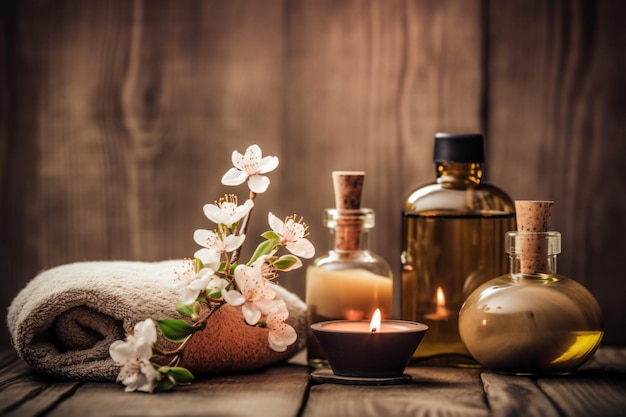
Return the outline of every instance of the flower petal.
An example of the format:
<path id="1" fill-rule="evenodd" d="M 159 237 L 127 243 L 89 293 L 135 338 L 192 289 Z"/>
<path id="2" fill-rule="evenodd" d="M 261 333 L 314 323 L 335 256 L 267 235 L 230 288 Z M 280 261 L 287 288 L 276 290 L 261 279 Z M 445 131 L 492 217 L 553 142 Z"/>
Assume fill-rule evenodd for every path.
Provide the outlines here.
<path id="1" fill-rule="evenodd" d="M 241 169 L 241 166 L 245 158 L 241 153 L 236 150 L 234 150 L 231 155 L 231 161 L 234 166 Z"/>
<path id="2" fill-rule="evenodd" d="M 261 317 L 261 312 L 254 303 L 246 302 L 242 308 L 242 312 L 246 322 L 250 325 L 254 325 L 257 324 Z"/>
<path id="3" fill-rule="evenodd" d="M 186 305 L 190 305 L 194 303 L 198 297 L 200 293 L 200 291 L 199 290 L 195 290 L 189 287 L 186 287 L 181 294 L 179 298 L 179 300 L 182 304 Z"/>
<path id="4" fill-rule="evenodd" d="M 214 239 L 215 233 L 216 232 L 204 229 L 196 229 L 193 236 L 195 242 L 201 246 L 209 248 L 209 242 L 210 242 Z"/>
<path id="5" fill-rule="evenodd" d="M 257 144 L 253 144 L 246 149 L 245 154 L 242 158 L 242 162 L 249 162 L 245 165 L 251 165 L 257 166 L 262 157 L 262 150 Z M 241 170 L 247 168 L 244 166 Z M 234 159 L 234 153 L 233 156 Z"/>
<path id="6" fill-rule="evenodd" d="M 224 240 L 224 245 L 225 249 L 227 252 L 231 252 L 235 250 L 241 246 L 245 240 L 245 235 L 241 234 L 243 235 L 231 235 L 227 236 Z"/>
<path id="7" fill-rule="evenodd" d="M 208 268 L 214 270 L 218 269 L 220 265 L 220 254 L 214 250 L 206 248 L 202 248 L 194 253 L 194 257 L 199 259 L 207 269 Z"/>
<path id="8" fill-rule="evenodd" d="M 136 324 L 134 328 L 135 332 L 135 336 L 139 338 L 144 338 L 151 344 L 155 343 L 157 339 L 156 325 L 152 319 L 148 318 L 147 320 L 141 321 Z"/>
<path id="9" fill-rule="evenodd" d="M 242 184 L 249 176 L 244 172 L 235 168 L 230 168 L 223 176 L 221 180 L 222 184 L 229 186 L 236 186 Z"/>
<path id="10" fill-rule="evenodd" d="M 203 291 L 206 289 L 211 278 L 210 274 L 204 276 L 200 276 L 189 284 L 188 287 L 189 288 L 198 292 Z M 205 270 L 204 268 L 203 271 Z"/>
<path id="11" fill-rule="evenodd" d="M 240 289 L 247 301 L 257 301 L 266 299 L 271 300 L 277 295 L 262 276 L 262 270 L 264 263 L 258 260 L 254 262 L 252 267 L 245 265 L 239 265 L 235 270 L 235 280 L 239 289 Z"/>
<path id="12" fill-rule="evenodd" d="M 135 358 L 135 350 L 133 345 L 127 342 L 119 340 L 115 340 L 110 346 L 109 349 L 109 353 L 114 362 L 121 364 L 125 363 L 128 360 Z"/>
<path id="13" fill-rule="evenodd" d="M 221 208 L 214 204 L 205 204 L 203 207 L 203 211 L 206 217 L 211 221 L 217 224 L 223 223 L 223 218 Z"/>
<path id="14" fill-rule="evenodd" d="M 122 384 L 126 385 L 125 392 L 130 392 L 135 391 L 139 384 L 139 380 L 141 376 L 140 372 L 128 370 L 124 367 L 120 372 L 118 376 L 118 382 L 122 381 Z"/>
<path id="15" fill-rule="evenodd" d="M 294 343 L 297 339 L 297 333 L 294 328 L 287 324 L 283 322 L 277 331 L 270 331 L 268 334 L 268 340 L 271 348 L 278 352 L 282 352 L 286 350 L 288 346 Z"/>
<path id="16" fill-rule="evenodd" d="M 248 185 L 249 189 L 255 193 L 259 194 L 265 192 L 269 186 L 270 182 L 269 178 L 263 175 L 251 175 L 248 180 Z"/>
<path id="17" fill-rule="evenodd" d="M 278 167 L 279 163 L 279 159 L 275 156 L 267 156 L 262 158 L 257 167 L 258 173 L 262 174 L 265 173 L 272 171 Z"/>
<path id="18" fill-rule="evenodd" d="M 273 310 L 275 310 L 280 303 L 285 303 L 281 300 L 267 299 L 262 299 L 257 301 L 256 300 L 255 304 L 263 314 L 268 314 Z M 273 290 L 269 290 L 272 291 L 273 293 Z"/>
<path id="19" fill-rule="evenodd" d="M 208 282 L 207 289 L 214 291 L 223 291 L 229 284 L 229 282 L 225 279 L 214 276 L 209 283 Z"/>
<path id="20" fill-rule="evenodd" d="M 141 374 L 145 376 L 145 382 L 137 388 L 138 391 L 149 392 L 153 392 L 157 385 L 157 381 L 161 380 L 161 374 L 155 370 L 152 364 L 149 361 L 143 360 L 140 363 Z"/>
<path id="21" fill-rule="evenodd" d="M 315 253 L 315 249 L 313 245 L 307 238 L 302 238 L 297 241 L 286 244 L 286 248 L 292 253 L 297 256 L 305 258 L 309 258 L 313 257 Z"/>
<path id="22" fill-rule="evenodd" d="M 245 303 L 246 300 L 240 292 L 235 290 L 232 290 L 228 291 L 223 291 L 222 294 L 224 301 L 233 306 L 239 306 Z"/>
<path id="23" fill-rule="evenodd" d="M 272 230 L 278 234 L 281 235 L 283 234 L 284 222 L 274 215 L 270 211 L 268 214 L 268 223 Z"/>
<path id="24" fill-rule="evenodd" d="M 246 216 L 250 211 L 253 208 L 254 204 L 253 200 L 249 199 L 247 199 L 244 203 L 244 204 L 238 207 L 237 206 L 236 214 L 238 218 L 237 220 L 238 220 Z"/>
<path id="25" fill-rule="evenodd" d="M 136 354 L 139 359 L 150 359 L 152 356 L 152 342 L 143 337 L 138 338 L 135 346 Z"/>

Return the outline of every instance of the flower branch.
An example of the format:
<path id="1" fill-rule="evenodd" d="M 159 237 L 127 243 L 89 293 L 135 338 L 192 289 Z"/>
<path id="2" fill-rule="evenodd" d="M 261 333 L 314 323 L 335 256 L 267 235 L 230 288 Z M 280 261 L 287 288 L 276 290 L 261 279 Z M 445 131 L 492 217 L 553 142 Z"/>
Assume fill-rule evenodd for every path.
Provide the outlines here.
<path id="1" fill-rule="evenodd" d="M 187 369 L 176 366 L 181 362 L 185 349 L 196 333 L 207 325 L 208 320 L 225 304 L 240 308 L 246 325 L 268 329 L 268 344 L 274 351 L 283 352 L 297 340 L 296 331 L 286 321 L 289 315 L 287 305 L 269 285 L 281 272 L 289 271 L 303 266 L 300 258 L 311 258 L 316 251 L 308 238 L 308 228 L 301 217 L 298 221 L 296 215 L 290 216 L 283 221 L 270 212 L 267 219 L 271 229 L 260 236 L 265 240 L 258 244 L 249 262 L 239 262 L 256 196 L 267 191 L 271 181 L 265 174 L 274 170 L 280 164 L 276 156 L 262 156 L 261 148 L 253 144 L 242 154 L 234 150 L 231 157 L 234 167 L 229 169 L 222 178 L 223 185 L 236 186 L 246 182 L 250 191 L 248 199 L 240 205 L 235 194 L 227 194 L 214 203 L 204 205 L 203 210 L 206 217 L 216 225 L 215 230 L 199 229 L 194 232 L 193 239 L 202 248 L 195 252 L 193 259 L 184 259 L 175 272 L 176 288 L 180 293 L 176 309 L 183 319 L 164 319 L 154 322 L 151 318 L 138 323 L 124 341 L 117 341 L 110 345 L 110 357 L 121 367 L 117 380 L 127 386 L 125 391 L 166 391 L 178 385 L 191 383 L 195 377 Z M 180 344 L 174 349 L 165 352 L 157 346 L 156 325 L 165 338 Z M 165 367 L 150 362 L 154 355 L 170 359 Z M 278 256 L 278 251 L 284 248 L 290 253 Z"/>

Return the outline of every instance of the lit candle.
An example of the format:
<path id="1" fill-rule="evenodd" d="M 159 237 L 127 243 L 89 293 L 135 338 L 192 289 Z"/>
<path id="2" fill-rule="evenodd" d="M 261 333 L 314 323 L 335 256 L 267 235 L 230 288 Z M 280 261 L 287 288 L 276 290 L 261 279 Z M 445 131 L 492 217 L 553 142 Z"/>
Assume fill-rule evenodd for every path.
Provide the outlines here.
<path id="1" fill-rule="evenodd" d="M 323 330 L 332 331 L 365 333 L 367 332 L 374 333 L 410 332 L 415 330 L 413 325 L 406 323 L 413 323 L 396 320 L 388 320 L 382 321 L 380 311 L 378 308 L 374 314 L 372 320 L 369 322 L 363 320 L 359 321 L 342 320 L 325 322 Z"/>
<path id="2" fill-rule="evenodd" d="M 370 332 L 380 332 L 381 330 L 381 318 L 380 309 L 377 308 L 371 320 L 369 328 Z"/>
<path id="3" fill-rule="evenodd" d="M 420 323 L 398 320 L 381 320 L 379 309 L 371 321 L 362 320 L 358 321 L 340 320 L 315 323 L 310 326 L 326 355 L 334 374 L 347 377 L 378 378 L 400 377 L 429 326 Z"/>
<path id="4" fill-rule="evenodd" d="M 433 313 L 425 315 L 425 318 L 432 320 L 442 320 L 447 319 L 450 315 L 450 311 L 446 307 L 445 293 L 441 287 L 437 287 L 436 294 L 436 311 Z"/>

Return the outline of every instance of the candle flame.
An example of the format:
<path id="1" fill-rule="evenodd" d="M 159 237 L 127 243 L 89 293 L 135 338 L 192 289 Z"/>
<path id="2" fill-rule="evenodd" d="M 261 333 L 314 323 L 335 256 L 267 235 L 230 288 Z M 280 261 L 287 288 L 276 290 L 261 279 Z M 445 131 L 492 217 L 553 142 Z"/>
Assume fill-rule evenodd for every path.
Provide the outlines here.
<path id="1" fill-rule="evenodd" d="M 439 307 L 445 307 L 446 304 L 445 299 L 445 295 L 442 288 L 441 287 L 437 287 L 436 294 L 436 306 Z"/>
<path id="2" fill-rule="evenodd" d="M 381 323 L 381 314 L 379 309 L 377 308 L 374 314 L 370 323 L 370 329 L 369 327 L 370 332 L 378 332 L 380 331 Z"/>

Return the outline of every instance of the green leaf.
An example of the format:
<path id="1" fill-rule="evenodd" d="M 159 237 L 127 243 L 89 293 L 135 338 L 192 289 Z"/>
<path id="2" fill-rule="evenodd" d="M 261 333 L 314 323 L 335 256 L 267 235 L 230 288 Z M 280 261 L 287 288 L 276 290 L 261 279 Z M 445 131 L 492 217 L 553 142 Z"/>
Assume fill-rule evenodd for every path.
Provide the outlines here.
<path id="1" fill-rule="evenodd" d="M 222 294 L 221 290 L 209 289 L 207 289 L 206 292 L 207 295 L 211 298 L 217 299 L 222 297 Z"/>
<path id="2" fill-rule="evenodd" d="M 285 271 L 287 270 L 297 263 L 300 259 L 293 255 L 285 255 L 283 256 L 282 256 L 277 260 L 273 263 L 274 267 L 279 270 Z"/>
<path id="3" fill-rule="evenodd" d="M 280 240 L 280 236 L 276 233 L 273 231 L 267 231 L 260 235 L 263 237 L 268 240 L 275 240 L 279 241 Z"/>
<path id="4" fill-rule="evenodd" d="M 278 241 L 272 240 L 266 240 L 266 241 L 259 244 L 256 249 L 252 257 L 249 262 L 249 264 L 253 263 L 256 260 L 261 256 L 269 254 L 274 248 L 277 242 Z"/>
<path id="5" fill-rule="evenodd" d="M 158 387 L 158 391 L 168 391 L 172 389 L 176 386 L 180 384 L 189 384 L 196 379 L 191 372 L 185 368 L 181 367 L 159 366 L 155 366 L 155 368 L 162 376 L 159 382 Z"/>
<path id="6" fill-rule="evenodd" d="M 168 339 L 175 342 L 181 342 L 190 335 L 199 329 L 199 327 L 194 327 L 182 320 L 170 319 L 163 320 L 156 320 L 164 336 Z"/>
<path id="7" fill-rule="evenodd" d="M 176 384 L 175 380 L 167 375 L 164 375 L 159 381 L 157 389 L 159 390 L 157 391 L 164 392 L 169 391 L 174 388 Z"/>
<path id="8" fill-rule="evenodd" d="M 194 265 L 194 269 L 196 272 L 199 271 L 204 268 L 204 265 L 202 261 L 198 258 L 194 257 L 193 261 Z"/>
<path id="9" fill-rule="evenodd" d="M 191 372 L 185 368 L 181 367 L 171 367 L 167 374 L 169 376 L 173 377 L 176 383 L 181 383 L 183 384 L 192 382 L 195 378 Z"/>
<path id="10" fill-rule="evenodd" d="M 191 317 L 194 313 L 192 305 L 186 305 L 179 301 L 177 301 L 176 305 L 176 309 L 178 313 L 185 317 Z"/>

